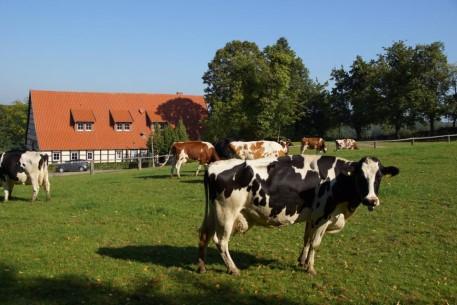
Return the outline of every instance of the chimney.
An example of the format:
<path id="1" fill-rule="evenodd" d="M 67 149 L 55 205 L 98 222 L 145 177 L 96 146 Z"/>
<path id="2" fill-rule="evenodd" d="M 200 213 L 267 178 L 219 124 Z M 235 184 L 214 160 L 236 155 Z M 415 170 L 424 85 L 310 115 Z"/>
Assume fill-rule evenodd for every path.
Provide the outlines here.
<path id="1" fill-rule="evenodd" d="M 178 92 L 177 90 L 176 95 L 181 96 L 183 95 L 183 92 L 179 91 Z"/>

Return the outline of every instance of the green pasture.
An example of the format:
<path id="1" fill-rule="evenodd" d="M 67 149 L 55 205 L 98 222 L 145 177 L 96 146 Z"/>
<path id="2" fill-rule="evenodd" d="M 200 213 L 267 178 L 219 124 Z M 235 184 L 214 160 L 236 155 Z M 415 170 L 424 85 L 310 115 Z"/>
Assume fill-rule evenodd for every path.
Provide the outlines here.
<path id="1" fill-rule="evenodd" d="M 302 244 L 303 223 L 278 229 L 254 228 L 243 235 L 235 235 L 230 242 L 232 257 L 241 269 L 241 277 L 225 274 L 225 267 L 213 244 L 209 247 L 207 273 L 196 274 L 198 231 L 204 212 L 204 198 L 202 178 L 192 176 L 197 164 L 186 164 L 181 180 L 169 178 L 169 167 L 157 169 L 127 170 L 117 172 L 51 177 L 52 200 L 47 202 L 42 192 L 37 203 L 30 203 L 31 186 L 16 186 L 11 202 L 0 204 L 0 304 L 16 305 L 47 304 L 260 304 L 457 304 L 457 143 L 382 144 L 376 151 L 369 146 L 357 151 L 335 151 L 331 148 L 328 153 L 355 160 L 365 155 L 376 155 L 386 165 L 397 165 L 400 169 L 399 177 L 385 178 L 381 186 L 381 206 L 372 212 L 361 206 L 342 232 L 334 235 L 326 234 L 316 257 L 317 276 L 306 275 L 295 263 Z"/>

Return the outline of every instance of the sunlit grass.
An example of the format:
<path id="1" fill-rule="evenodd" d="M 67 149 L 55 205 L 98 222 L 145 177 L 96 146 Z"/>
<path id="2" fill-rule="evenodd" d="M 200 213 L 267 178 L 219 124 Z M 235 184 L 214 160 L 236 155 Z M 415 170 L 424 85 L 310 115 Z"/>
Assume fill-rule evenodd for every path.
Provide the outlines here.
<path id="1" fill-rule="evenodd" d="M 241 277 L 229 276 L 213 244 L 209 248 L 208 273 L 196 274 L 197 231 L 203 217 L 204 201 L 202 177 L 193 177 L 196 164 L 185 165 L 182 180 L 168 178 L 170 168 L 136 170 L 90 175 L 61 176 L 51 177 L 53 200 L 46 202 L 42 193 L 37 203 L 28 202 L 31 192 L 30 186 L 17 186 L 9 203 L 0 204 L 0 304 L 334 304 L 457 304 L 457 187 L 457 143 L 387 145 L 381 149 L 366 148 L 356 151 L 338 151 L 337 155 L 356 160 L 365 155 L 377 155 L 385 165 L 397 165 L 401 171 L 399 176 L 385 179 L 381 187 L 381 207 L 371 213 L 361 207 L 340 234 L 325 236 L 316 258 L 317 276 L 309 276 L 295 265 L 302 242 L 303 224 L 277 229 L 254 228 L 244 235 L 235 235 L 230 244 L 232 256 L 241 269 Z M 336 154 L 331 148 L 327 154 Z"/>

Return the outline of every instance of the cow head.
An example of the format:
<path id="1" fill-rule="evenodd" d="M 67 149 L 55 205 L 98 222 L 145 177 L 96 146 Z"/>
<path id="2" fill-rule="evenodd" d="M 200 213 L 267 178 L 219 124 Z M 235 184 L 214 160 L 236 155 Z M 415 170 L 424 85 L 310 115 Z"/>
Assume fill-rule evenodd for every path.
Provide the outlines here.
<path id="1" fill-rule="evenodd" d="M 378 159 L 374 157 L 365 157 L 360 160 L 361 161 L 348 163 L 345 171 L 345 175 L 354 176 L 358 196 L 363 205 L 367 206 L 370 211 L 380 204 L 380 201 L 378 195 L 381 181 L 383 176 L 387 175 L 394 176 L 399 173 L 399 168 L 392 166 L 384 167 Z"/>

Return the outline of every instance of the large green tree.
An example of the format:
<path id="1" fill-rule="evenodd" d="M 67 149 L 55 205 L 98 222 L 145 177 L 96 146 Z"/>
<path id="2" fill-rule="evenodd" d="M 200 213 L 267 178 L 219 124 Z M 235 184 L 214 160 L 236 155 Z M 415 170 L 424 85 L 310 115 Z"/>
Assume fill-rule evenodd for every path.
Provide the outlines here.
<path id="1" fill-rule="evenodd" d="M 415 52 L 413 60 L 414 68 L 413 72 L 416 79 L 416 83 L 417 87 L 415 92 L 415 96 L 418 102 L 418 110 L 424 119 L 428 121 L 430 128 L 430 133 L 433 134 L 435 130 L 435 121 L 439 120 L 444 113 L 446 96 L 449 86 L 449 70 L 446 56 L 444 53 L 444 45 L 440 42 L 436 42 L 426 45 L 416 45 Z"/>
<path id="2" fill-rule="evenodd" d="M 448 118 L 450 120 L 453 122 L 453 127 L 455 128 L 456 127 L 457 117 L 457 65 L 453 64 L 449 64 L 449 74 L 448 78 L 449 82 L 449 90 L 446 98 L 445 109 L 444 113 Z"/>
<path id="3" fill-rule="evenodd" d="M 365 62 L 362 57 L 357 56 L 352 65 L 350 71 L 345 71 L 343 67 L 333 70 L 331 74 L 336 86 L 332 89 L 331 108 L 334 113 L 334 117 L 337 122 L 346 124 L 354 128 L 357 138 L 361 138 L 363 130 L 371 124 L 380 122 L 380 118 L 378 114 L 380 107 L 380 101 L 378 88 L 379 84 L 379 70 L 378 65 L 375 61 Z"/>
<path id="4" fill-rule="evenodd" d="M 23 148 L 25 143 L 26 130 L 27 126 L 27 117 L 28 105 L 20 101 L 16 101 L 9 105 L 0 105 L 0 150 L 4 150 L 3 151 L 15 148 Z"/>
<path id="5" fill-rule="evenodd" d="M 277 42 L 261 51 L 255 43 L 244 41 L 233 41 L 226 44 L 224 48 L 218 50 L 214 58 L 208 65 L 208 69 L 203 76 L 203 81 L 207 86 L 205 90 L 205 97 L 209 107 L 209 117 L 206 123 L 207 137 L 211 140 L 227 137 L 250 139 L 277 137 L 285 127 L 290 126 L 300 117 L 301 106 L 310 86 L 309 74 L 301 60 L 290 47 L 285 38 L 280 38 Z"/>
<path id="6" fill-rule="evenodd" d="M 392 43 L 392 46 L 385 48 L 385 54 L 379 55 L 378 62 L 380 73 L 380 83 L 379 87 L 382 103 L 382 107 L 379 113 L 385 118 L 386 122 L 394 127 L 396 137 L 399 138 L 400 129 L 405 126 L 413 127 L 419 116 L 417 96 L 417 78 L 414 73 L 414 67 L 413 60 L 415 52 L 413 48 L 407 45 L 402 41 Z"/>

